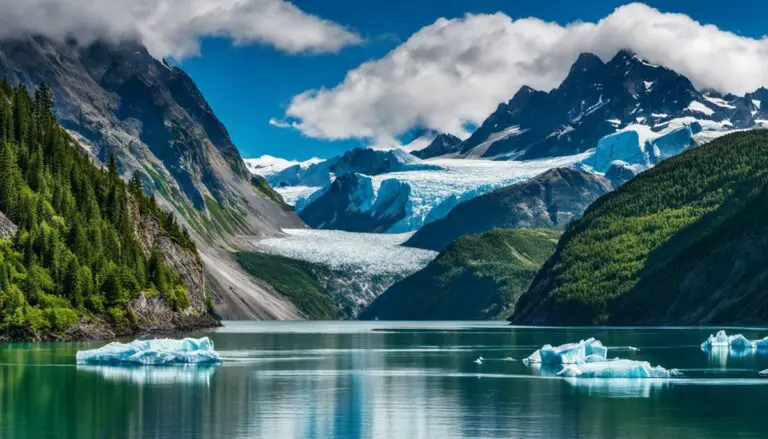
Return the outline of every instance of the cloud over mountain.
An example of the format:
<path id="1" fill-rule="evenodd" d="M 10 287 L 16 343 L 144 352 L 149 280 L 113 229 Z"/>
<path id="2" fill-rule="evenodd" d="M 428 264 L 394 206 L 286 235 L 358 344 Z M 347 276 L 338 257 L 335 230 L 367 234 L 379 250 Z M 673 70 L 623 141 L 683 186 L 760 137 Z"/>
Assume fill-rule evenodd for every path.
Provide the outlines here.
<path id="1" fill-rule="evenodd" d="M 759 40 L 740 36 L 696 21 L 684 14 L 664 13 L 642 4 L 634 3 L 619 8 L 597 23 L 577 22 L 564 26 L 533 18 L 513 19 L 502 13 L 490 15 L 468 15 L 455 19 L 441 19 L 423 28 L 383 58 L 365 63 L 349 72 L 343 82 L 332 88 L 310 90 L 294 97 L 285 114 L 291 126 L 312 137 L 334 139 L 365 138 L 380 144 L 391 143 L 396 136 L 416 126 L 459 135 L 465 134 L 466 124 L 478 124 L 502 102 L 507 100 L 524 84 L 544 91 L 555 87 L 564 79 L 578 54 L 591 51 L 606 60 L 622 49 L 632 50 L 650 62 L 662 64 L 688 77 L 698 88 L 711 88 L 724 92 L 743 93 L 768 83 L 768 37 Z"/>
<path id="2" fill-rule="evenodd" d="M 0 37 L 11 37 L 29 33 L 43 34 L 52 38 L 74 37 L 81 41 L 88 42 L 98 38 L 117 40 L 132 38 L 140 40 L 156 58 L 171 56 L 178 58 L 198 54 L 200 46 L 200 38 L 206 36 L 219 36 L 231 38 L 236 44 L 260 43 L 290 53 L 335 52 L 348 45 L 361 43 L 361 36 L 338 24 L 307 13 L 287 1 L 281 0 L 26 0 L 0 0 Z"/>

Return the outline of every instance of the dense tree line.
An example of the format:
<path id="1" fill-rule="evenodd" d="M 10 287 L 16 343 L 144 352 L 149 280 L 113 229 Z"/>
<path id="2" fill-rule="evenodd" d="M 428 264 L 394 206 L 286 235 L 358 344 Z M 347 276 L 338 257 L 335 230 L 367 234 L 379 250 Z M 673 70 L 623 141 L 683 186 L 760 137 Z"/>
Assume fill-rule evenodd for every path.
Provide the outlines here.
<path id="1" fill-rule="evenodd" d="M 659 295 L 655 301 L 671 301 L 680 285 L 667 285 L 673 281 L 681 282 L 689 269 L 736 238 L 743 239 L 762 225 L 768 193 L 768 131 L 758 130 L 729 135 L 665 161 L 595 202 L 580 219 L 569 227 L 558 245 L 558 250 L 518 305 L 519 313 L 530 312 L 524 308 L 544 297 L 565 315 L 569 310 L 573 322 L 605 324 L 623 320 L 615 311 L 625 304 L 629 293 L 635 294 L 641 286 L 650 301 L 650 295 Z M 730 273 L 723 266 L 711 268 Z M 713 285 L 706 285 L 699 288 L 702 292 Z M 642 307 L 648 310 L 654 304 L 648 303 Z M 747 270 L 749 263 L 743 262 L 742 269 Z M 536 315 L 525 315 L 530 320 Z"/>
<path id="2" fill-rule="evenodd" d="M 151 197 L 145 196 L 140 178 L 136 174 L 127 184 L 120 178 L 117 161 L 110 156 L 105 170 L 97 166 L 57 123 L 52 112 L 53 98 L 50 88 L 41 85 L 31 97 L 24 85 L 14 88 L 4 81 L 0 85 L 0 211 L 19 227 L 12 240 L 0 241 L 0 334 L 26 338 L 41 334 L 61 333 L 82 319 L 106 315 L 116 325 L 128 324 L 130 317 L 125 305 L 141 291 L 159 294 L 179 308 L 188 306 L 186 288 L 179 279 L 163 262 L 162 256 L 155 250 L 148 255 L 144 253 L 134 234 L 135 225 L 129 211 L 132 205 L 142 214 L 154 217 L 160 224 L 163 232 L 186 248 L 195 249 L 185 229 L 179 226 L 172 215 L 161 211 Z"/>

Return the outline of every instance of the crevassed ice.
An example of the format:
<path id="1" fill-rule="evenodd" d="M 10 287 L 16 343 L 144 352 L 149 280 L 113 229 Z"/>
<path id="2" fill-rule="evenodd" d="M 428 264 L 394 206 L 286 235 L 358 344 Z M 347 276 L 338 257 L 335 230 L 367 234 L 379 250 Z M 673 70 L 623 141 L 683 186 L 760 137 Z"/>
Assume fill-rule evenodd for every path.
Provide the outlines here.
<path id="1" fill-rule="evenodd" d="M 706 350 L 726 348 L 734 350 L 745 350 L 768 349 L 768 337 L 757 340 L 750 340 L 741 334 L 731 335 L 730 337 L 725 331 L 721 330 L 714 335 L 710 335 L 708 339 L 704 342 L 701 345 L 702 350 Z"/>
<path id="2" fill-rule="evenodd" d="M 213 343 L 207 336 L 199 339 L 187 338 L 181 340 L 171 339 L 136 340 L 130 343 L 113 342 L 97 349 L 76 352 L 76 361 L 80 364 L 131 364 L 154 365 L 202 363 L 216 363 L 221 361 L 219 354 L 215 352 Z"/>
<path id="3" fill-rule="evenodd" d="M 400 246 L 413 234 L 385 234 L 359 233 L 329 230 L 285 229 L 286 236 L 255 241 L 255 245 L 258 249 L 267 253 L 324 265 L 333 269 L 358 270 L 372 275 L 379 274 L 409 274 L 422 268 L 437 256 L 437 252 Z"/>
<path id="4" fill-rule="evenodd" d="M 588 363 L 567 365 L 558 373 L 558 376 L 565 377 L 596 378 L 668 378 L 683 375 L 676 369 L 666 369 L 660 366 L 653 367 L 649 362 L 624 359 L 616 359 L 604 361 Z"/>

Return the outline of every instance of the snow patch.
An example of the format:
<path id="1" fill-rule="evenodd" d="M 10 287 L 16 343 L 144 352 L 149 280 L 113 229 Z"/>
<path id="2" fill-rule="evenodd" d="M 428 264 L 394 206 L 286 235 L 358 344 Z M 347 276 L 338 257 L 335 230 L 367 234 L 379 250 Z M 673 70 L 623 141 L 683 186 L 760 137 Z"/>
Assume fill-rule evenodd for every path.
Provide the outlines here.
<path id="1" fill-rule="evenodd" d="M 253 174 L 259 175 L 267 179 L 272 176 L 290 167 L 298 165 L 303 169 L 305 169 L 312 165 L 324 160 L 316 157 L 305 161 L 301 161 L 289 160 L 269 155 L 262 155 L 261 157 L 255 158 L 244 159 L 247 169 Z"/>
<path id="2" fill-rule="evenodd" d="M 720 98 L 713 97 L 709 96 L 704 96 L 704 99 L 711 103 L 720 107 L 731 109 L 735 109 L 737 107 Z"/>
<path id="3" fill-rule="evenodd" d="M 710 116 L 714 114 L 714 110 L 711 109 L 702 103 L 697 101 L 692 101 L 686 109 L 693 112 L 698 112 Z"/>

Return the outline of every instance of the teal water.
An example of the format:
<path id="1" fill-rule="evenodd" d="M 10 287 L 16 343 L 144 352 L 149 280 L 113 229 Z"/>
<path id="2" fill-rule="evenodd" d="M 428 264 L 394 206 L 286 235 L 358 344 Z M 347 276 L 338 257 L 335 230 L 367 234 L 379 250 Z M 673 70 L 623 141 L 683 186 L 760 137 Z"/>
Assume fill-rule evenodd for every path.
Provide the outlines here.
<path id="1" fill-rule="evenodd" d="M 758 371 L 768 369 L 768 356 L 707 355 L 698 346 L 715 328 L 640 328 L 620 329 L 512 328 L 501 323 L 265 322 L 261 323 L 233 323 L 208 334 L 225 361 L 219 367 L 176 367 L 132 368 L 75 366 L 76 350 L 97 347 L 104 343 L 62 343 L 0 344 L 0 438 L 372 438 L 749 438 L 768 437 L 768 379 L 758 379 Z M 636 354 L 619 348 L 609 350 L 609 354 L 681 369 L 686 377 L 667 381 L 635 380 L 567 380 L 537 374 L 519 361 L 544 343 L 559 344 L 594 336 L 610 347 L 640 347 Z M 768 335 L 768 329 L 734 330 L 754 339 Z M 481 366 L 472 361 L 480 355 L 487 359 Z"/>

